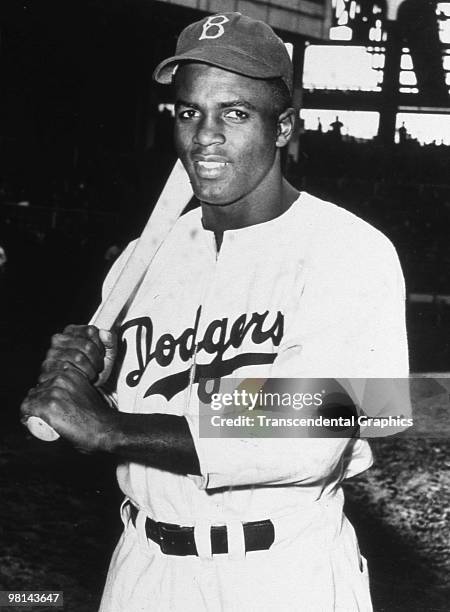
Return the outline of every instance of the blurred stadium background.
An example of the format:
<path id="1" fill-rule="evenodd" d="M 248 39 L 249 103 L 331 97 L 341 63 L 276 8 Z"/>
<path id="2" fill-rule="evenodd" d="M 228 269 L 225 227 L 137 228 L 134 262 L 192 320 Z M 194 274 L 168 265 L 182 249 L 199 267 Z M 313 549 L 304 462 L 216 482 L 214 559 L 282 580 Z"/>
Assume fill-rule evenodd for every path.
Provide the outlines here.
<path id="1" fill-rule="evenodd" d="M 2 372 L 0 395 L 5 420 L 0 431 L 0 589 L 65 589 L 68 610 L 95 611 L 108 560 L 119 525 L 116 510 L 117 497 L 111 463 L 76 456 L 61 444 L 46 446 L 26 436 L 17 422 L 17 404 L 34 381 L 50 335 L 68 323 L 88 320 L 99 298 L 102 277 L 128 240 L 139 234 L 174 159 L 171 134 L 173 103 L 170 89 L 152 84 L 151 73 L 158 61 L 172 53 L 178 33 L 186 25 L 206 14 L 234 10 L 269 22 L 288 45 L 295 67 L 295 102 L 301 107 L 298 135 L 283 159 L 289 179 L 298 187 L 342 205 L 385 232 L 397 247 L 406 278 L 411 368 L 413 372 L 448 372 L 450 368 L 450 250 L 447 243 L 450 223 L 450 2 L 427 0 L 167 0 L 2 0 L 0 7 L 0 329 Z M 374 600 L 377 611 L 449 610 L 448 493 L 450 458 L 448 440 L 395 440 L 376 441 L 377 467 L 349 487 L 349 511 L 363 535 L 364 551 L 372 562 Z M 420 409 L 448 410 L 448 399 L 430 389 L 415 400 Z"/>

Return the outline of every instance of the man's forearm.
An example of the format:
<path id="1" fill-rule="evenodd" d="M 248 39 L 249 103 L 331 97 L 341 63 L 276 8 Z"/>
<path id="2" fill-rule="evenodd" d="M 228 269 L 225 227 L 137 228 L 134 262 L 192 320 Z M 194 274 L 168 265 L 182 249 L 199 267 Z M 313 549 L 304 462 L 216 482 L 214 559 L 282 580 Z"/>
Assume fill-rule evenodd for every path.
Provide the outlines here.
<path id="1" fill-rule="evenodd" d="M 200 475 L 199 461 L 191 434 L 186 419 L 179 416 L 159 414 L 138 414 L 118 413 L 117 418 L 117 425 L 108 438 L 105 450 L 124 459 L 177 473 Z"/>

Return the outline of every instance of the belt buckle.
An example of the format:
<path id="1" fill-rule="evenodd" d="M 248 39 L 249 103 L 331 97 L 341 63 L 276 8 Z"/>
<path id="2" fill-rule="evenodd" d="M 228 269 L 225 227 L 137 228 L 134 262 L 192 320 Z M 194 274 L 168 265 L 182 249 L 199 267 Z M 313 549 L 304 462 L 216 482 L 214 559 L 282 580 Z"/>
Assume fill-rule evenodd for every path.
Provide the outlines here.
<path id="1" fill-rule="evenodd" d="M 174 542 L 170 540 L 170 536 L 167 532 L 166 527 L 159 522 L 157 522 L 157 532 L 158 542 L 162 553 L 167 555 L 174 554 L 173 550 L 173 546 Z"/>
<path id="2" fill-rule="evenodd" d="M 192 536 L 192 542 L 188 533 L 184 533 L 185 530 L 177 525 L 157 523 L 158 527 L 158 538 L 161 551 L 163 554 L 180 556 L 195 555 L 193 535 Z"/>

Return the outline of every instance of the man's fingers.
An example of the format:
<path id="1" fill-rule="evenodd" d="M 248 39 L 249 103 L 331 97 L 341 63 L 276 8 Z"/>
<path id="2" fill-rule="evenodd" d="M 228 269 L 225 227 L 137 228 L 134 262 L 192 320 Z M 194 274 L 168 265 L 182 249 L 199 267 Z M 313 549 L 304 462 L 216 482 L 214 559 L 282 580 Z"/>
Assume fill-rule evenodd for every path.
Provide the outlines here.
<path id="1" fill-rule="evenodd" d="M 37 416 L 43 418 L 48 424 L 52 425 L 51 416 L 57 412 L 67 397 L 67 390 L 60 386 L 53 386 L 49 388 L 39 386 L 31 389 L 21 405 L 20 410 L 22 416 L 21 420 L 25 425 L 26 419 L 30 416 Z"/>
<path id="2" fill-rule="evenodd" d="M 26 424 L 28 417 L 33 416 L 40 417 L 51 426 L 55 428 L 55 423 L 61 424 L 61 419 L 63 414 L 68 419 L 67 406 L 73 403 L 72 398 L 80 393 L 83 393 L 82 389 L 90 385 L 82 372 L 71 366 L 64 370 L 55 371 L 49 378 L 36 386 L 30 389 L 20 408 L 21 418 L 21 423 Z"/>
<path id="3" fill-rule="evenodd" d="M 73 389 L 73 382 L 71 378 L 60 372 L 54 372 L 48 379 L 29 390 L 27 397 L 30 401 L 39 400 L 45 401 L 53 390 L 61 390 L 71 392 Z M 57 396 L 58 392 L 54 395 Z"/>
<path id="4" fill-rule="evenodd" d="M 55 373 L 67 370 L 70 367 L 76 367 L 73 365 L 66 361 L 56 361 L 46 360 L 41 367 L 41 372 L 38 378 L 38 384 L 44 383 L 46 381 L 54 377 Z"/>
<path id="5" fill-rule="evenodd" d="M 74 337 L 89 339 L 94 343 L 101 352 L 103 352 L 103 344 L 100 338 L 99 329 L 93 325 L 68 325 L 64 330 L 64 334 L 73 336 Z"/>
<path id="6" fill-rule="evenodd" d="M 30 391 L 33 394 L 45 393 L 49 388 L 59 388 L 70 392 L 74 391 L 77 386 L 82 385 L 89 384 L 86 379 L 84 372 L 75 367 L 67 363 L 60 368 L 47 373 L 43 379 L 39 378 L 39 384 Z"/>
<path id="7" fill-rule="evenodd" d="M 52 337 L 51 346 L 47 353 L 46 358 L 42 366 L 40 381 L 42 382 L 48 379 L 48 374 L 61 368 L 60 362 L 68 362 L 83 372 L 92 383 L 103 384 L 109 377 L 117 354 L 117 337 L 115 333 L 107 330 L 100 330 L 92 325 L 84 326 L 68 325 L 62 334 L 56 334 Z"/>
<path id="8" fill-rule="evenodd" d="M 31 389 L 21 405 L 21 420 L 25 424 L 28 417 L 38 417 L 53 428 L 59 435 L 69 441 L 77 448 L 91 452 L 99 446 L 104 432 L 109 430 L 111 420 L 115 418 L 113 413 L 107 405 L 105 399 L 89 381 L 81 371 L 69 364 L 68 368 L 55 371 L 48 379 Z M 109 421 L 106 426 L 105 420 Z"/>
<path id="9" fill-rule="evenodd" d="M 63 367 L 59 364 L 69 363 L 80 370 L 92 381 L 96 379 L 98 372 L 103 369 L 103 357 L 90 353 L 89 355 L 77 348 L 51 348 L 48 352 L 45 360 L 42 365 L 42 374 Z"/>
<path id="10" fill-rule="evenodd" d="M 110 331 L 101 329 L 100 331 L 99 329 L 99 337 L 104 346 L 106 350 L 111 349 L 115 349 L 117 342 L 116 334 Z"/>
<path id="11" fill-rule="evenodd" d="M 97 384 L 103 385 L 108 379 L 114 366 L 115 361 L 117 353 L 117 333 L 106 330 L 100 330 L 99 332 L 100 338 L 103 343 L 105 351 L 104 362 L 104 369 L 102 373 L 97 380 Z"/>
<path id="12" fill-rule="evenodd" d="M 53 375 L 54 373 L 65 369 L 65 364 L 69 364 L 69 367 L 77 369 L 84 374 L 85 377 L 92 382 L 97 378 L 97 373 L 90 362 L 88 360 L 80 358 L 75 358 L 71 359 L 69 354 L 63 354 L 60 359 L 47 359 L 42 365 L 41 372 L 37 382 L 43 382 Z"/>
<path id="13" fill-rule="evenodd" d="M 64 334 L 56 334 L 51 337 L 51 348 L 60 349 L 70 348 L 78 350 L 85 353 L 91 358 L 102 359 L 105 351 L 103 344 L 100 340 L 98 333 L 96 339 L 84 334 L 82 335 L 62 333 Z"/>

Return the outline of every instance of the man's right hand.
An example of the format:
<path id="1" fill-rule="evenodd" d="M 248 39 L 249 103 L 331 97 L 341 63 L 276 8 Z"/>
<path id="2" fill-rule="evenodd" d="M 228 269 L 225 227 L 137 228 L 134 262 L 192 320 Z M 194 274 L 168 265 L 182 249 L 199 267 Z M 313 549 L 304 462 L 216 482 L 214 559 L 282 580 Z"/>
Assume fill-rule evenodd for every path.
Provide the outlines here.
<path id="1" fill-rule="evenodd" d="M 99 329 L 92 325 L 68 325 L 61 334 L 56 334 L 52 337 L 50 348 L 42 365 L 41 374 L 38 380 L 42 383 L 53 377 L 56 371 L 64 370 L 67 364 L 73 366 L 83 373 L 91 383 L 98 385 L 104 384 L 110 376 L 117 352 L 117 336 L 112 332 Z"/>

